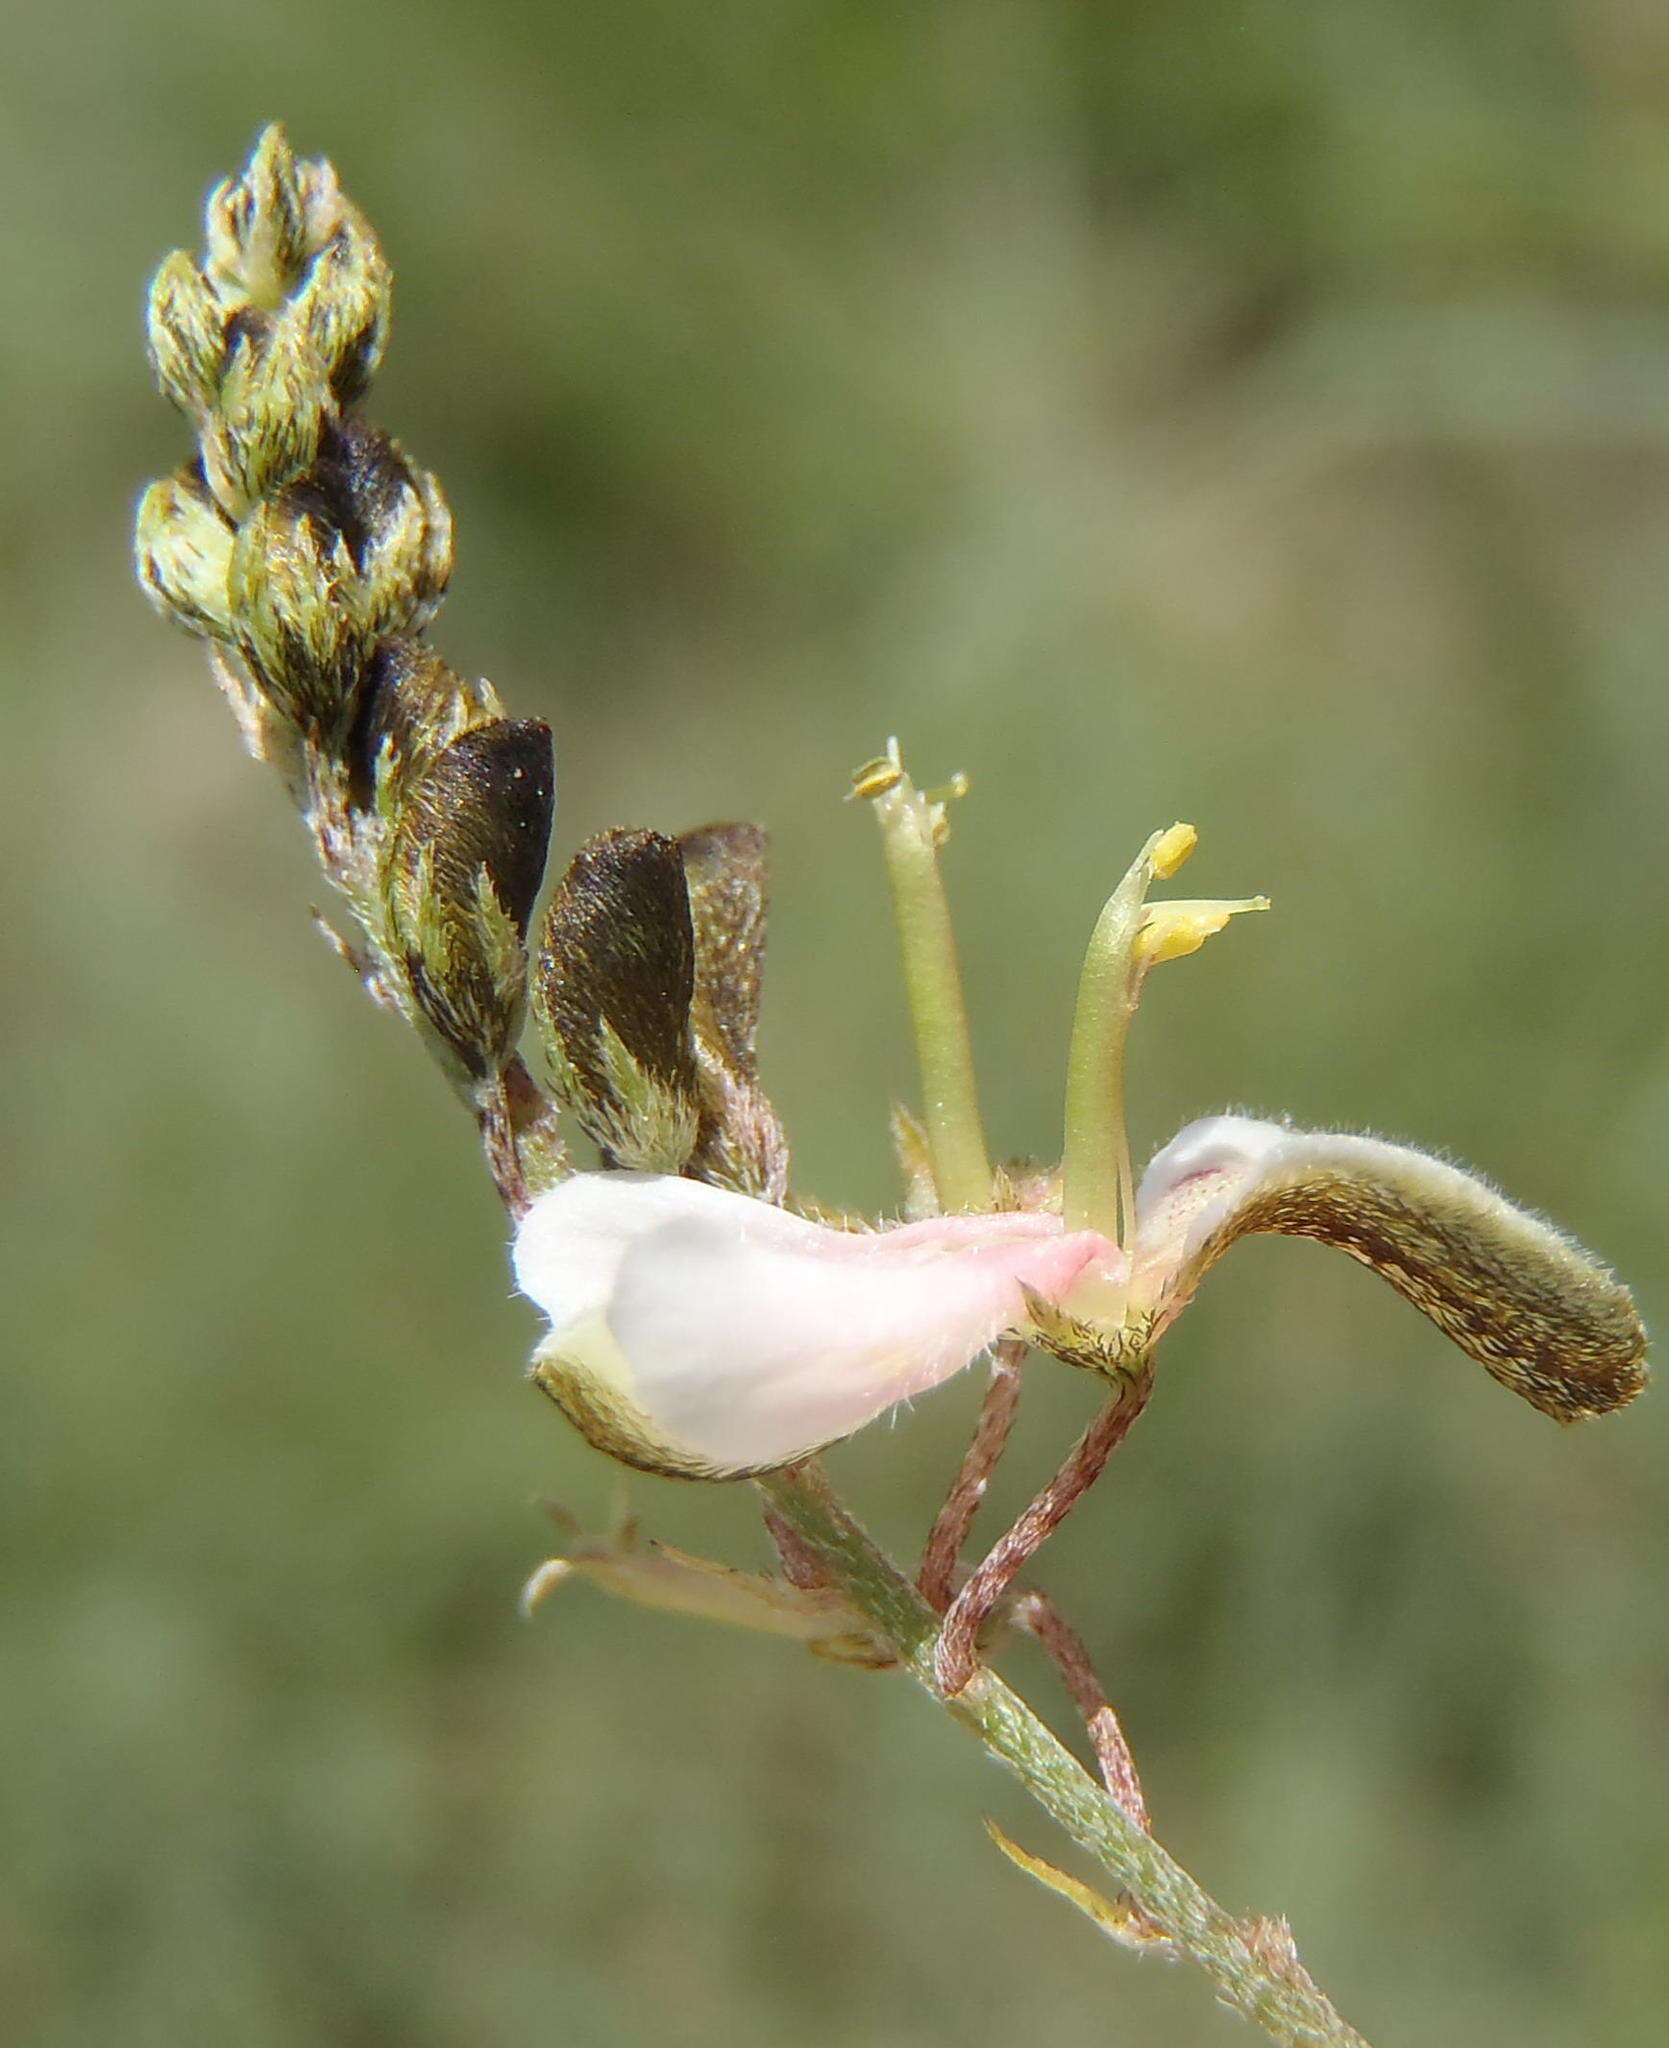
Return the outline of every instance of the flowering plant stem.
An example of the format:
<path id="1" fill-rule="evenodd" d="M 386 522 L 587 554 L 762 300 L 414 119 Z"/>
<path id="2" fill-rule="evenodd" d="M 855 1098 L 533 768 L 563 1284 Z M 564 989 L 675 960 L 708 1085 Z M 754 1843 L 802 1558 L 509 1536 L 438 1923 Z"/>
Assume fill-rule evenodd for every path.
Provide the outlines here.
<path id="1" fill-rule="evenodd" d="M 1000 1677 L 983 1665 L 955 1696 L 943 1696 L 936 1685 L 934 1655 L 942 1619 L 841 1503 L 818 1464 L 809 1462 L 760 1477 L 755 1483 L 775 1516 L 788 1525 L 841 1591 L 897 1649 L 900 1660 L 958 1724 L 970 1731 L 1086 1853 L 1099 1862 L 1152 1925 L 1211 1978 L 1221 2000 L 1279 2042 L 1313 2048 L 1367 2048 L 1362 2036 L 1345 2023 L 1297 1962 L 1284 1928 L 1264 1920 L 1238 1920 L 1203 1890 L 1088 1773 L 1037 1715 Z"/>
<path id="2" fill-rule="evenodd" d="M 406 1019 L 475 1116 L 516 1233 L 518 1284 L 552 1319 L 532 1375 L 597 1448 L 631 1466 L 707 1481 L 757 1476 L 783 1576 L 742 1573 L 619 1533 L 546 1564 L 528 1585 L 528 1605 L 574 1574 L 655 1606 L 765 1629 L 871 1669 L 903 1664 L 1119 1885 L 1111 1901 L 992 1831 L 1004 1853 L 1128 1946 L 1189 1956 L 1231 2007 L 1283 2044 L 1364 2044 L 1301 1968 L 1284 1922 L 1228 1914 L 1154 1842 L 1125 1736 L 1076 1632 L 1021 1572 L 1105 1465 L 1148 1399 L 1152 1347 L 1227 1245 L 1255 1230 L 1314 1237 L 1373 1267 L 1503 1384 L 1563 1423 L 1622 1407 L 1644 1386 L 1646 1337 L 1626 1289 L 1575 1245 L 1455 1168 L 1401 1146 L 1230 1116 L 1190 1124 L 1147 1167 L 1138 1222 L 1123 1104 L 1124 1043 L 1145 976 L 1267 899 L 1148 902 L 1193 851 L 1195 830 L 1180 822 L 1151 837 L 1103 910 L 1085 960 L 1071 1044 L 1061 1176 L 990 1166 L 939 849 L 965 778 L 922 792 L 906 774 L 896 742 L 853 778 L 881 828 L 921 1075 L 923 1119 L 895 1124 L 916 1216 L 896 1231 L 835 1227 L 789 1199 L 788 1143 L 758 1079 L 755 1046 L 766 895 L 763 833 L 726 823 L 671 838 L 630 826 L 603 833 L 574 855 L 536 936 L 531 928 L 553 822 L 552 736 L 446 666 L 424 637 L 451 570 L 451 522 L 437 483 L 356 410 L 383 352 L 391 278 L 374 236 L 325 163 L 299 161 L 271 128 L 245 171 L 210 196 L 204 258 L 176 251 L 154 282 L 148 331 L 158 381 L 193 424 L 195 458 L 144 494 L 136 538 L 140 580 L 163 613 L 205 640 L 250 750 L 284 778 L 355 929 L 332 941 L 377 1000 Z M 913 1585 L 872 1542 L 806 1456 L 958 1370 L 995 1342 L 994 1381 Z M 1025 1341 L 1110 1382 L 1102 1412 L 1013 1526 L 965 1578 L 961 1552 L 1013 1419 Z M 992 1621 L 1032 1633 L 1060 1668 L 1102 1768 L 1101 1786 L 982 1659 Z M 574 1171 L 563 1114 L 598 1147 L 600 1171 Z M 548 1084 L 541 1088 L 520 1053 L 530 996 Z"/>

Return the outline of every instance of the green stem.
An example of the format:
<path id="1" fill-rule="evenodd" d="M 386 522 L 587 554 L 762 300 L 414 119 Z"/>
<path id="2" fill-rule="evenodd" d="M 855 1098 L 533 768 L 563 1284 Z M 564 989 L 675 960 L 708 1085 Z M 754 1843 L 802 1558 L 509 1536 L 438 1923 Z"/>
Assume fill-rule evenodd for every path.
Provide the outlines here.
<path id="1" fill-rule="evenodd" d="M 1362 2037 L 1344 2022 L 1264 1921 L 1238 1921 L 1213 1899 L 1103 1791 L 1031 1709 L 994 1672 L 982 1667 L 963 1690 L 949 1699 L 938 1694 L 933 1681 L 933 1651 L 940 1619 L 838 1500 L 818 1467 L 805 1465 L 761 1477 L 756 1483 L 768 1502 L 822 1562 L 844 1595 L 879 1628 L 920 1683 L 1013 1774 L 1079 1846 L 1100 1863 L 1159 1930 L 1211 1978 L 1222 2001 L 1290 2048 L 1368 2048 Z"/>
<path id="2" fill-rule="evenodd" d="M 991 1206 L 992 1186 L 954 934 L 935 844 L 936 807 L 902 773 L 896 783 L 873 799 L 881 831 L 923 1093 L 923 1115 L 941 1208 L 947 1212 L 984 1210 Z"/>

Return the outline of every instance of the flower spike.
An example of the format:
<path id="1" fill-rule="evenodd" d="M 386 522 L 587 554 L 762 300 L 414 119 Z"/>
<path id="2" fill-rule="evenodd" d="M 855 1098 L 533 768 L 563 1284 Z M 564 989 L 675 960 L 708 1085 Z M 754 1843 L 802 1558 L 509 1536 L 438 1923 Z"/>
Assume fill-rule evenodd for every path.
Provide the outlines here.
<path id="1" fill-rule="evenodd" d="M 1241 1117 L 1223 1116 L 1190 1124 L 1154 1158 L 1140 1186 L 1131 1286 L 1131 1311 L 1149 1319 L 1156 1338 L 1185 1306 L 1204 1274 L 1238 1237 L 1260 1231 L 1307 1236 L 1338 1247 L 1380 1274 L 1499 1382 L 1557 1421 L 1572 1422 L 1626 1405 L 1646 1385 L 1645 1333 L 1628 1291 L 1572 1241 L 1505 1199 L 1482 1181 L 1420 1151 L 1354 1135 L 1302 1132 Z"/>

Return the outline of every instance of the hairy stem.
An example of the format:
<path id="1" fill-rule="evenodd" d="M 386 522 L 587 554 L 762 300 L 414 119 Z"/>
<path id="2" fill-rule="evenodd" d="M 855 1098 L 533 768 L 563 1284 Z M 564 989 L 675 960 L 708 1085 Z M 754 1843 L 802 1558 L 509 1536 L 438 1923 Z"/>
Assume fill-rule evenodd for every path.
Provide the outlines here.
<path id="1" fill-rule="evenodd" d="M 1087 1646 L 1050 1597 L 1037 1589 L 1020 1594 L 1011 1611 L 1015 1624 L 1033 1636 L 1047 1652 L 1059 1672 L 1078 1709 L 1095 1752 L 1104 1785 L 1125 1812 L 1145 1830 L 1151 1832 L 1151 1823 L 1137 1767 L 1120 1721 L 1093 1668 Z"/>
<path id="2" fill-rule="evenodd" d="M 970 1576 L 947 1612 L 935 1653 L 936 1680 L 940 1690 L 952 1695 L 968 1682 L 976 1669 L 980 1632 L 1017 1577 L 1096 1480 L 1146 1405 L 1152 1386 L 1152 1365 L 1146 1360 L 1132 1372 L 1119 1374 L 1113 1393 L 1055 1473 Z"/>
<path id="3" fill-rule="evenodd" d="M 933 1607 L 941 1613 L 949 1607 L 955 1594 L 955 1577 L 961 1556 L 991 1477 L 1006 1448 L 1019 1402 L 1026 1345 L 1021 1340 L 1003 1339 L 992 1350 L 988 1383 L 976 1430 L 947 1497 L 932 1525 L 917 1576 L 918 1588 Z"/>
<path id="4" fill-rule="evenodd" d="M 983 1667 L 953 1699 L 938 1694 L 933 1665 L 940 1618 L 843 1506 L 818 1468 L 808 1464 L 764 1476 L 756 1482 L 773 1509 L 823 1561 L 836 1587 L 882 1631 L 921 1685 L 1015 1777 L 1050 1816 L 1127 1891 L 1140 1912 L 1211 1979 L 1222 2001 L 1290 2048 L 1367 2048 L 1300 1967 L 1278 1925 L 1256 1919 L 1238 1920 L 1208 1895 L 1089 1774 L 1033 1711 L 994 1673 Z"/>

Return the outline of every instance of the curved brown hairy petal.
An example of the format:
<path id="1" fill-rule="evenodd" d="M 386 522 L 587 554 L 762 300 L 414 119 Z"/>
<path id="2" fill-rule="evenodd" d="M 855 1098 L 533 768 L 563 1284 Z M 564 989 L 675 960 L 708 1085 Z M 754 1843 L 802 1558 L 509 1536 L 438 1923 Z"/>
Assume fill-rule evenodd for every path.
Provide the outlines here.
<path id="1" fill-rule="evenodd" d="M 1646 1335 L 1628 1291 L 1587 1252 L 1471 1175 L 1419 1151 L 1348 1134 L 1299 1132 L 1245 1118 L 1219 1117 L 1190 1125 L 1155 1158 L 1143 1180 L 1138 1202 L 1133 1303 L 1164 1329 L 1190 1297 L 1202 1276 L 1235 1239 L 1258 1231 L 1305 1236 L 1333 1245 L 1376 1271 L 1502 1384 L 1560 1422 L 1570 1422 L 1621 1407 L 1646 1384 Z"/>
<path id="2" fill-rule="evenodd" d="M 560 1091 L 609 1165 L 654 1172 L 682 1172 L 695 1146 L 702 1103 L 691 1023 L 697 961 L 683 857 L 675 842 L 654 831 L 623 827 L 594 837 L 573 858 L 547 909 L 532 998 Z"/>

